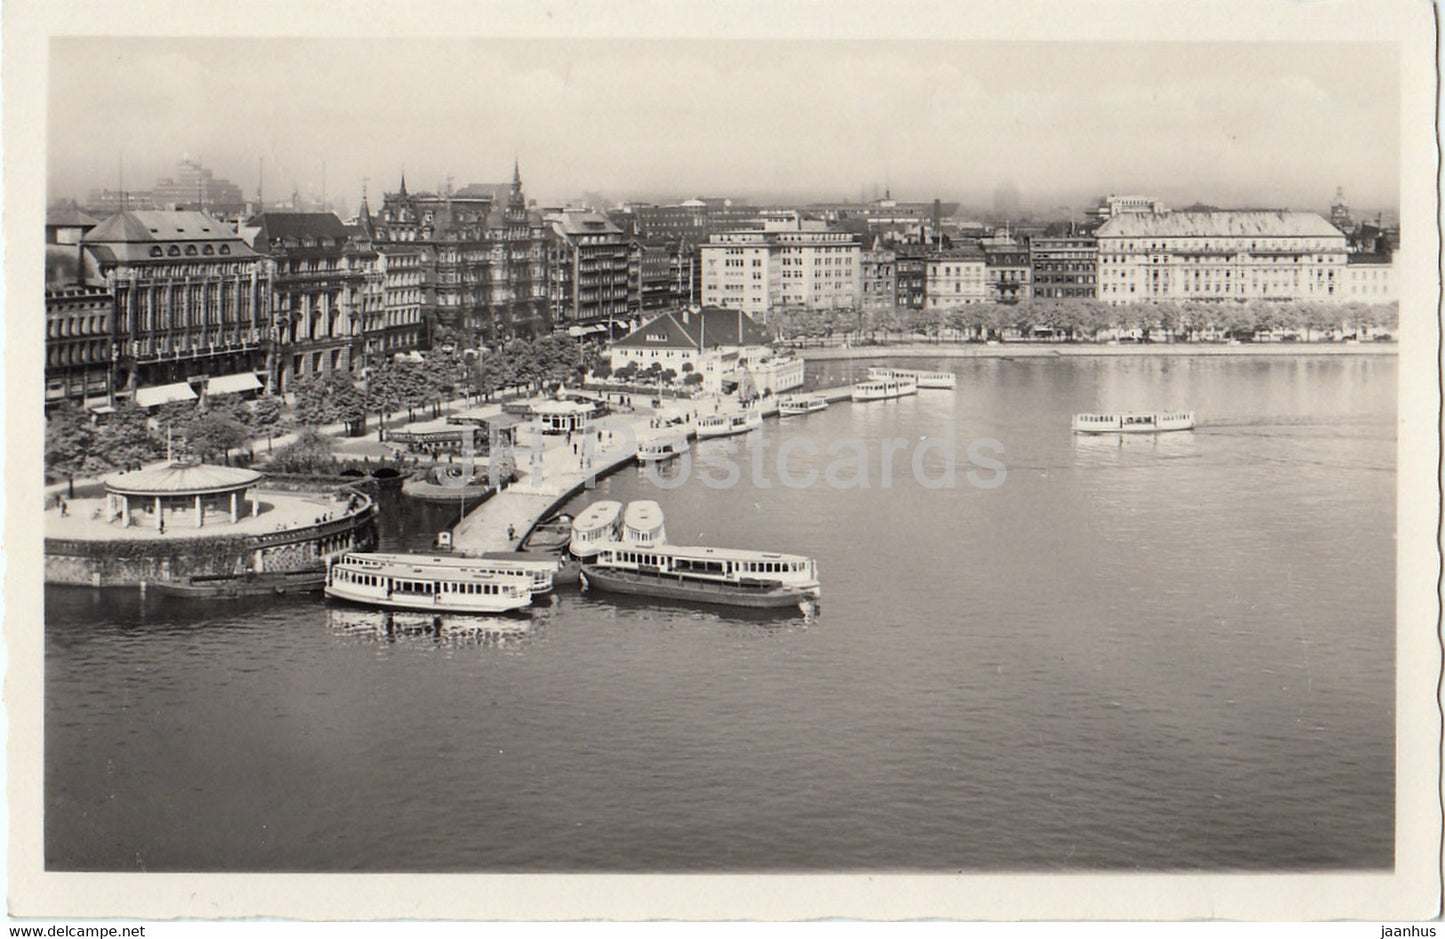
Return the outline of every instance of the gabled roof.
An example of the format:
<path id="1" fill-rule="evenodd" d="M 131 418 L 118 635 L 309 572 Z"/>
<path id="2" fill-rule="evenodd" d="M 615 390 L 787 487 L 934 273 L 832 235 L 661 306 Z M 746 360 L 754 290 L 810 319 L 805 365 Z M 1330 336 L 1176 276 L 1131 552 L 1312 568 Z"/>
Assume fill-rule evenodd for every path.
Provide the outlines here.
<path id="1" fill-rule="evenodd" d="M 740 311 L 708 306 L 697 312 L 670 312 L 657 317 L 612 344 L 617 347 L 629 348 L 680 349 L 696 350 L 724 346 L 752 346 L 769 344 L 770 338 L 766 331 L 746 314 Z"/>
<path id="2" fill-rule="evenodd" d="M 1342 233 L 1317 213 L 1279 210 L 1237 210 L 1233 211 L 1184 211 L 1161 214 L 1124 214 L 1111 218 L 1096 230 L 1095 237 L 1307 237 L 1340 238 Z"/>
<path id="3" fill-rule="evenodd" d="M 45 227 L 54 228 L 92 227 L 98 224 L 99 220 L 75 207 L 66 207 L 47 211 Z"/>

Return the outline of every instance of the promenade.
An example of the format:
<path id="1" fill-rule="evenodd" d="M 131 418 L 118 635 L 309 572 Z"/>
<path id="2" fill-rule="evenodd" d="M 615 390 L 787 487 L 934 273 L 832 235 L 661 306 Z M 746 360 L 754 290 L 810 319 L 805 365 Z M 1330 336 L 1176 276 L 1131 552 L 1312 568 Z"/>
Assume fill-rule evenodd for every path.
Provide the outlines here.
<path id="1" fill-rule="evenodd" d="M 795 351 L 809 361 L 826 361 L 887 358 L 1005 359 L 1028 358 L 1157 356 L 1291 356 L 1316 355 L 1398 355 L 1398 342 L 1322 343 L 1152 343 L 1058 343 L 1006 342 L 993 344 L 977 343 L 943 343 L 912 342 L 896 344 L 804 347 Z"/>

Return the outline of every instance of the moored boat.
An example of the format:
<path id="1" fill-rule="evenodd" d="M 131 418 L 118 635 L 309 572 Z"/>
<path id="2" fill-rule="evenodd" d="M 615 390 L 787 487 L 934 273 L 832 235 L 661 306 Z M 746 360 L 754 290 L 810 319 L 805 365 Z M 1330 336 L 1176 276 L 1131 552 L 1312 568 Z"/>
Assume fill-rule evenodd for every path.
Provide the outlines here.
<path id="1" fill-rule="evenodd" d="M 605 545 L 619 541 L 621 537 L 621 522 L 623 507 L 621 501 L 601 500 L 591 504 L 574 518 L 568 550 L 572 556 L 584 560 L 591 558 Z"/>
<path id="2" fill-rule="evenodd" d="M 473 559 L 401 555 L 376 555 L 356 553 L 346 555 L 329 566 L 325 591 L 326 597 L 380 608 L 440 612 L 486 613 L 504 612 L 527 606 L 532 602 L 534 575 L 528 572 L 496 573 L 494 563 Z"/>
<path id="3" fill-rule="evenodd" d="M 671 432 L 639 441 L 636 455 L 639 462 L 644 464 L 663 461 L 676 457 L 687 450 L 688 444 L 685 433 Z"/>
<path id="4" fill-rule="evenodd" d="M 666 543 L 666 534 L 662 509 L 657 502 L 650 500 L 640 500 L 629 503 L 624 511 L 621 532 L 621 542 L 628 545 L 648 547 Z"/>
<path id="5" fill-rule="evenodd" d="M 809 604 L 821 596 L 816 561 L 805 556 L 736 549 L 689 546 L 661 545 L 649 547 L 622 544 L 603 548 L 591 562 L 582 564 L 581 582 L 585 588 L 664 599 L 753 608 L 777 608 Z"/>
<path id="6" fill-rule="evenodd" d="M 868 380 L 873 381 L 885 381 L 910 379 L 914 381 L 918 389 L 939 389 L 950 390 L 956 388 L 957 377 L 954 373 L 946 371 L 923 371 L 873 367 L 868 370 Z"/>
<path id="7" fill-rule="evenodd" d="M 821 395 L 786 395 L 779 398 L 779 414 L 784 416 L 805 414 L 826 409 L 829 401 Z"/>
<path id="8" fill-rule="evenodd" d="M 883 379 L 871 379 L 856 384 L 852 387 L 851 398 L 854 402 L 892 399 L 917 393 L 917 381 L 909 376 Z"/>
<path id="9" fill-rule="evenodd" d="M 701 439 L 735 435 L 749 432 L 761 426 L 763 422 L 761 412 L 751 409 L 741 413 L 721 414 L 700 418 L 696 425 L 697 436 Z"/>
<path id="10" fill-rule="evenodd" d="M 1086 434 L 1109 433 L 1153 433 L 1188 430 L 1195 426 L 1195 413 L 1190 412 L 1094 414 L 1075 414 L 1072 423 L 1073 432 Z"/>
<path id="11" fill-rule="evenodd" d="M 151 582 L 146 585 L 148 589 L 163 595 L 183 598 L 210 599 L 315 593 L 324 589 L 327 574 L 324 566 L 290 571 L 260 572 L 214 575 L 193 575 L 180 580 Z"/>

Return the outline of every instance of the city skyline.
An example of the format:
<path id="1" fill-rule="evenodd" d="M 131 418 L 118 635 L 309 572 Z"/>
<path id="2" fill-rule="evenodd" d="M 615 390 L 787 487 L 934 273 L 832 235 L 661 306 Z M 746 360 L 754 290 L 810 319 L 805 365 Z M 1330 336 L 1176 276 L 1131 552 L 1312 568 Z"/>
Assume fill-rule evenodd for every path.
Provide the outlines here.
<path id="1" fill-rule="evenodd" d="M 372 199 L 395 189 L 403 171 L 412 189 L 506 180 L 519 160 L 529 196 L 553 203 L 594 192 L 613 200 L 721 196 L 857 201 L 888 189 L 898 199 L 944 198 L 986 211 L 999 190 L 1017 189 L 1022 210 L 1045 214 L 1075 211 L 1108 193 L 1143 192 L 1176 206 L 1198 201 L 1228 206 L 1323 207 L 1341 185 L 1352 206 L 1370 214 L 1397 209 L 1399 180 L 1399 79 L 1394 48 L 1380 43 L 1075 43 L 487 40 L 64 39 L 52 42 L 48 151 L 49 196 L 82 198 L 92 188 L 118 188 L 145 189 L 188 154 L 254 197 L 262 175 L 266 203 L 288 200 L 293 191 L 355 210 L 365 179 Z"/>

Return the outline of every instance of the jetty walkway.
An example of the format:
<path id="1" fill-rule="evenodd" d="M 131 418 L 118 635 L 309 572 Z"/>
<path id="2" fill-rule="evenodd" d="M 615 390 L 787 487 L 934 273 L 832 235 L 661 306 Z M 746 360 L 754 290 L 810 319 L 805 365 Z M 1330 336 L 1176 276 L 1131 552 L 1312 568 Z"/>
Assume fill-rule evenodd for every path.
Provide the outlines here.
<path id="1" fill-rule="evenodd" d="M 682 433 L 692 440 L 696 435 L 692 421 L 667 429 L 656 426 L 657 421 L 677 417 L 681 410 L 706 414 L 706 406 L 698 401 L 679 400 L 658 411 L 640 406 L 634 413 L 610 415 L 601 422 L 603 438 L 592 443 L 590 461 L 576 434 L 570 443 L 567 437 L 531 434 L 528 444 L 514 449 L 520 479 L 500 491 L 467 514 L 453 530 L 454 549 L 470 554 L 494 551 L 514 551 L 540 520 L 595 481 L 636 460 L 637 443 L 662 433 Z M 808 392 L 826 398 L 830 403 L 850 399 L 851 385 Z M 764 418 L 778 414 L 778 399 L 770 396 L 760 404 Z"/>

